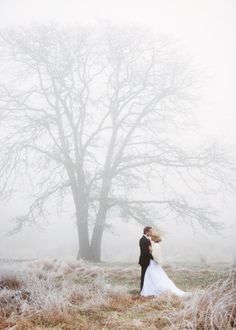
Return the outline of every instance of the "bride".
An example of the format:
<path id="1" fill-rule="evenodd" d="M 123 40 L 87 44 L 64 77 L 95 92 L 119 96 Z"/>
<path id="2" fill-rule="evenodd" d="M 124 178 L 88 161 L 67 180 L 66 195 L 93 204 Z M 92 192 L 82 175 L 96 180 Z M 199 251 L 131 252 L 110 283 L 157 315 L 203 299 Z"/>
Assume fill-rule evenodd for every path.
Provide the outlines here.
<path id="1" fill-rule="evenodd" d="M 178 288 L 168 276 L 160 265 L 160 258 L 159 243 L 161 242 L 161 238 L 158 233 L 153 232 L 151 236 L 151 241 L 150 252 L 153 256 L 153 260 L 150 260 L 150 263 L 145 273 L 144 282 L 143 287 L 141 293 L 142 296 L 157 296 L 163 293 L 171 293 L 181 297 L 189 295 L 189 292 L 185 292 Z"/>

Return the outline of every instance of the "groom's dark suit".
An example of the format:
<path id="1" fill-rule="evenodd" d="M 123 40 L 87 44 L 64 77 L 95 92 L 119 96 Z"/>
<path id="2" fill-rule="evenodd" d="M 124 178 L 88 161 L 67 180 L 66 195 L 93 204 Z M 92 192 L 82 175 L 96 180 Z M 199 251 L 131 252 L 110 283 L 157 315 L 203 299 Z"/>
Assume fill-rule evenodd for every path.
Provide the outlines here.
<path id="1" fill-rule="evenodd" d="M 150 260 L 154 258 L 153 257 L 152 255 L 149 251 L 149 246 L 151 246 L 151 242 L 147 237 L 143 235 L 139 242 L 140 250 L 140 252 L 139 263 L 141 267 L 141 279 L 140 290 L 142 290 L 144 279 L 145 274 L 146 270 L 150 263 Z"/>

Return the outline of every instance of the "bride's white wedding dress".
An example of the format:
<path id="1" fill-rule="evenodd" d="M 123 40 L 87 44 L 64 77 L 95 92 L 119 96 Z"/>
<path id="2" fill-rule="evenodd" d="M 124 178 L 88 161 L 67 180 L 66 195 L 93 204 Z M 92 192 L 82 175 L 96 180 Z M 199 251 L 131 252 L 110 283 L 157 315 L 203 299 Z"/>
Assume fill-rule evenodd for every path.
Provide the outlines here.
<path id="1" fill-rule="evenodd" d="M 143 287 L 141 293 L 142 296 L 157 296 L 163 293 L 170 293 L 174 294 L 178 296 L 185 296 L 189 295 L 189 292 L 186 292 L 179 289 L 168 276 L 163 269 L 160 264 L 161 260 L 160 249 L 159 243 L 152 243 L 152 247 L 153 249 L 152 254 L 154 259 L 150 260 L 150 264 L 147 269 L 145 273 L 144 282 Z"/>

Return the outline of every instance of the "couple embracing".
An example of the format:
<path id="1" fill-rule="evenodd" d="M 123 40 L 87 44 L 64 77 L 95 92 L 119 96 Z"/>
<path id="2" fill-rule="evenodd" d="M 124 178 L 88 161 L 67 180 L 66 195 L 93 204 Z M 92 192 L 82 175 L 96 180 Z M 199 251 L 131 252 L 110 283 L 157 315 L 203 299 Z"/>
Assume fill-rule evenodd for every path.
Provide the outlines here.
<path id="1" fill-rule="evenodd" d="M 191 293 L 180 290 L 173 282 L 168 276 L 163 269 L 158 261 L 158 246 L 161 242 L 161 238 L 159 234 L 149 226 L 144 228 L 143 235 L 139 242 L 140 250 L 140 254 L 139 263 L 141 267 L 141 279 L 140 292 L 142 296 L 157 296 L 163 293 L 171 293 L 181 297 L 189 295 Z"/>

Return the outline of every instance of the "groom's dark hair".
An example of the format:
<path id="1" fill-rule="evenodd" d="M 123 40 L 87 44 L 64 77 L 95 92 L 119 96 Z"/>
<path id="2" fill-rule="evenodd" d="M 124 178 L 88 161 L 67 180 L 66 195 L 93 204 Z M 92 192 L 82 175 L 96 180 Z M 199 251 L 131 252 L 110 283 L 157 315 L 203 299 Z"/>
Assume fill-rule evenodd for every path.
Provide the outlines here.
<path id="1" fill-rule="evenodd" d="M 151 226 L 148 226 L 144 227 L 143 233 L 146 234 L 148 231 L 152 229 L 152 227 Z"/>

